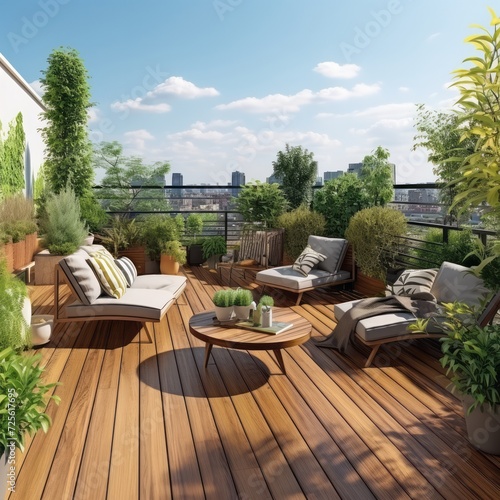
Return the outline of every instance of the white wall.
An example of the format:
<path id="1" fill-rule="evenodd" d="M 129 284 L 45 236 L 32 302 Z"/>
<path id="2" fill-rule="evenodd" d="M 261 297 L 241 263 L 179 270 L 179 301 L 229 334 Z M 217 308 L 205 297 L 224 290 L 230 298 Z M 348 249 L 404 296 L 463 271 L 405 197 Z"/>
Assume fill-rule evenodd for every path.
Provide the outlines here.
<path id="1" fill-rule="evenodd" d="M 23 117 L 23 126 L 26 137 L 25 172 L 27 181 L 26 190 L 27 196 L 32 197 L 32 182 L 44 160 L 44 151 L 45 147 L 39 129 L 44 126 L 39 114 L 45 110 L 41 99 L 31 87 L 0 53 L 0 118 L 4 138 L 9 128 L 9 124 L 20 111 Z"/>

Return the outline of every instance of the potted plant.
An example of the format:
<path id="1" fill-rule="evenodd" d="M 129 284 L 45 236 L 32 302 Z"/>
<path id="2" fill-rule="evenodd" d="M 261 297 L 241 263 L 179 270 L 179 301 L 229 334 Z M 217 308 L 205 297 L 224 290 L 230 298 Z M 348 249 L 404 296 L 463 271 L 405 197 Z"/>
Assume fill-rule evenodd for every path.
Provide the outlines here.
<path id="1" fill-rule="evenodd" d="M 30 346 L 31 342 L 28 334 L 31 321 L 31 304 L 28 295 L 28 291 L 25 283 L 10 273 L 7 269 L 5 259 L 0 259 L 0 351 L 9 347 L 20 349 Z"/>
<path id="2" fill-rule="evenodd" d="M 186 250 L 182 246 L 181 242 L 177 240 L 173 240 L 164 243 L 161 250 L 160 269 L 162 274 L 178 275 L 180 265 L 186 264 Z"/>
<path id="3" fill-rule="evenodd" d="M 227 253 L 227 246 L 224 237 L 220 236 L 211 236 L 204 239 L 202 245 L 203 253 L 203 257 L 207 262 L 209 269 L 217 269 L 217 263 L 220 262 L 221 257 Z"/>
<path id="4" fill-rule="evenodd" d="M 445 321 L 441 323 L 445 336 L 441 340 L 443 356 L 440 361 L 442 366 L 447 369 L 447 375 L 452 374 L 451 381 L 455 390 L 462 396 L 468 437 L 472 445 L 482 451 L 496 455 L 500 454 L 500 325 L 489 325 L 482 327 L 478 325 L 478 313 L 474 308 L 462 303 L 443 304 Z M 431 320 L 418 321 L 411 327 L 412 331 L 427 331 L 427 325 Z"/>
<path id="5" fill-rule="evenodd" d="M 231 289 L 227 289 L 225 290 L 219 290 L 215 292 L 212 298 L 215 308 L 215 312 L 216 316 L 219 321 L 228 321 L 232 319 L 235 293 L 235 291 Z"/>
<path id="6" fill-rule="evenodd" d="M 189 265 L 200 265 L 204 262 L 203 255 L 203 249 L 200 241 L 199 240 L 199 236 L 202 232 L 203 228 L 203 220 L 200 214 L 192 213 L 187 217 L 185 225 L 185 234 L 187 238 L 187 261 Z"/>
<path id="7" fill-rule="evenodd" d="M 172 217 L 163 215 L 153 215 L 147 217 L 142 224 L 142 241 L 146 248 L 146 251 L 151 261 L 158 263 L 157 267 L 159 268 L 159 264 L 164 244 L 169 241 L 179 240 L 178 226 Z"/>
<path id="8" fill-rule="evenodd" d="M 272 326 L 272 308 L 274 305 L 274 300 L 271 296 L 265 295 L 260 298 L 259 305 L 261 308 L 261 323 L 263 328 L 268 328 Z"/>
<path id="9" fill-rule="evenodd" d="M 45 250 L 35 255 L 35 284 L 40 285 L 54 284 L 54 269 L 63 256 L 73 253 L 84 241 L 87 236 L 88 232 L 80 216 L 80 205 L 72 189 L 67 188 L 56 194 L 52 194 L 46 202 L 40 222 L 40 226 L 43 237 L 42 244 Z"/>
<path id="10" fill-rule="evenodd" d="M 15 485 L 15 457 L 16 449 L 24 450 L 24 441 L 26 433 L 32 435 L 42 428 L 46 433 L 51 424 L 51 419 L 44 411 L 46 403 L 46 395 L 57 383 L 44 384 L 42 377 L 44 368 L 40 366 L 41 354 L 28 356 L 17 353 L 11 346 L 0 351 L 0 413 L 2 417 L 0 421 L 0 451 L 1 461 L 0 472 L 1 482 L 0 497 L 4 498 L 7 485 L 13 489 Z M 60 400 L 58 396 L 52 394 L 50 398 L 58 404 Z"/>
<path id="11" fill-rule="evenodd" d="M 250 315 L 250 311 L 254 310 L 256 306 L 253 300 L 253 296 L 251 290 L 238 288 L 235 292 L 234 299 L 234 314 L 238 320 L 248 320 Z"/>

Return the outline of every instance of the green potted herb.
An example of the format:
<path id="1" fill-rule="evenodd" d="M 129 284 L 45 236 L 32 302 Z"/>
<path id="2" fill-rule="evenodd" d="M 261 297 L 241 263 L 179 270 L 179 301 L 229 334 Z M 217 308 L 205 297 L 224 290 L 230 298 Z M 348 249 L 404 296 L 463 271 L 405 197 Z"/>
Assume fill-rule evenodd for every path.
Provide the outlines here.
<path id="1" fill-rule="evenodd" d="M 215 308 L 215 312 L 216 316 L 219 321 L 228 321 L 232 319 L 234 302 L 235 295 L 235 291 L 231 289 L 224 290 L 219 290 L 215 292 L 212 298 Z"/>
<path id="2" fill-rule="evenodd" d="M 234 314 L 238 320 L 248 320 L 250 315 L 250 311 L 255 309 L 256 305 L 253 299 L 253 295 L 251 291 L 247 289 L 238 288 L 235 292 L 234 301 Z"/>
<path id="3" fill-rule="evenodd" d="M 24 450 L 24 440 L 26 434 L 32 435 L 41 429 L 46 433 L 51 424 L 51 419 L 44 411 L 46 403 L 45 396 L 57 383 L 45 384 L 42 379 L 44 368 L 40 366 L 41 354 L 30 356 L 19 354 L 10 347 L 0 352 L 0 413 L 2 417 L 0 421 L 0 453 L 2 466 L 6 466 L 7 470 L 0 472 L 2 487 L 6 487 L 6 478 L 10 477 L 9 473 L 13 471 L 15 476 L 15 449 Z M 54 395 L 49 397 L 58 404 L 60 400 L 58 396 Z M 0 497 L 4 497 L 5 491 L 0 490 Z"/>
<path id="4" fill-rule="evenodd" d="M 261 317 L 262 327 L 268 328 L 272 326 L 272 308 L 274 305 L 274 300 L 271 296 L 263 295 L 259 301 L 259 305 L 262 310 Z"/>
<path id="5" fill-rule="evenodd" d="M 186 264 L 186 251 L 179 240 L 175 240 L 164 242 L 161 248 L 160 270 L 162 274 L 178 275 L 180 265 Z"/>

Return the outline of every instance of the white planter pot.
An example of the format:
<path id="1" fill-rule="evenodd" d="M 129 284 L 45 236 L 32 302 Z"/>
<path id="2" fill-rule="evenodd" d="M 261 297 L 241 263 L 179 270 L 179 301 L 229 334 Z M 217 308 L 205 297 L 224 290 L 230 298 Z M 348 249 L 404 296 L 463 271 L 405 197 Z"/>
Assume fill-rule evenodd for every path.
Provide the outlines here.
<path id="1" fill-rule="evenodd" d="M 467 410 L 473 402 L 473 398 L 469 396 L 465 396 L 463 402 L 468 437 L 471 444 L 476 448 L 486 453 L 494 455 L 500 455 L 500 405 L 497 404 L 493 409 L 487 404 L 483 405 L 482 410 L 479 406 L 468 415 Z"/>
<path id="2" fill-rule="evenodd" d="M 263 329 L 264 328 L 268 328 L 272 326 L 272 309 L 267 310 L 263 309 L 262 312 L 262 320 L 261 320 Z"/>
<path id="3" fill-rule="evenodd" d="M 216 316 L 219 321 L 228 321 L 232 319 L 233 313 L 233 306 L 229 307 L 224 307 L 214 306 Z"/>
<path id="4" fill-rule="evenodd" d="M 31 328 L 32 342 L 33 346 L 37 346 L 46 344 L 50 341 L 53 327 L 53 315 L 33 315 L 31 319 Z"/>
<path id="5" fill-rule="evenodd" d="M 236 319 L 244 321 L 248 320 L 250 316 L 250 311 L 255 310 L 256 306 L 255 302 L 253 302 L 248 306 L 234 306 L 234 312 Z"/>

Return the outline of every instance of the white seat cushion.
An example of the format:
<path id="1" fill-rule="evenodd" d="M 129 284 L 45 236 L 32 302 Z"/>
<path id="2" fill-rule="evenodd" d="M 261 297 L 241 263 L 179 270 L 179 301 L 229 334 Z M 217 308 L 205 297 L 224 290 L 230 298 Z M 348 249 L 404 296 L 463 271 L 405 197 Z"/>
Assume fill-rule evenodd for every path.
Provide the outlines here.
<path id="1" fill-rule="evenodd" d="M 304 276 L 298 272 L 293 270 L 292 266 L 281 266 L 261 271 L 256 274 L 256 281 L 263 284 L 285 288 L 298 291 L 313 287 L 325 285 L 329 283 L 333 284 L 337 281 L 343 281 L 350 279 L 350 273 L 346 271 L 340 271 L 334 274 L 328 272 L 317 268 L 313 269 L 309 272 L 308 276 Z"/>
<path id="2" fill-rule="evenodd" d="M 154 274 L 150 275 L 138 275 L 132 284 L 131 289 L 156 290 L 168 291 L 174 295 L 177 298 L 183 290 L 186 284 L 187 279 L 183 276 L 169 275 Z"/>

